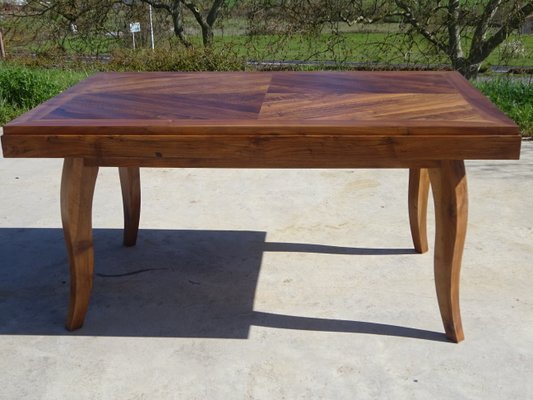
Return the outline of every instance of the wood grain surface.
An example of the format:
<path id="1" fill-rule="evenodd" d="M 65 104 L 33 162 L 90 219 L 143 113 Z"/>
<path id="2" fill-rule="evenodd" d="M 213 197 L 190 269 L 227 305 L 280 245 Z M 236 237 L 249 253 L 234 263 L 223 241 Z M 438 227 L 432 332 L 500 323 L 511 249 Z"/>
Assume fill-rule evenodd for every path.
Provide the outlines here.
<path id="1" fill-rule="evenodd" d="M 436 227 L 435 232 L 434 271 L 436 290 L 440 312 L 447 337 L 454 342 L 464 341 L 464 334 L 461 319 L 459 296 L 460 288 L 460 273 L 467 226 L 468 202 L 466 173 L 463 161 L 443 161 L 440 168 L 430 168 L 429 172 L 435 207 L 435 213 Z"/>
<path id="2" fill-rule="evenodd" d="M 415 250 L 419 253 L 425 253 L 429 250 L 427 235 L 427 210 L 428 198 L 430 186 L 430 182 L 428 170 L 424 168 L 420 169 L 415 168 L 411 168 L 409 172 L 408 199 L 408 208 L 411 233 Z"/>
<path id="3" fill-rule="evenodd" d="M 85 166 L 82 159 L 66 158 L 64 161 L 60 192 L 61 214 L 64 236 L 69 260 L 70 272 L 70 298 L 66 326 L 70 330 L 79 329 L 83 324 L 85 315 L 87 311 L 93 282 L 94 260 L 92 229 L 92 206 L 94 190 L 99 167 L 91 167 Z"/>
<path id="4" fill-rule="evenodd" d="M 340 167 L 355 167 L 366 161 L 404 167 L 406 160 L 481 159 L 501 159 L 518 158 L 520 146 L 519 128 L 456 72 L 280 72 L 156 73 L 101 73 L 91 77 L 6 125 L 2 142 L 5 157 L 80 157 L 108 164 L 112 161 L 122 166 L 125 158 L 137 157 L 154 166 L 189 162 L 197 166 L 227 166 L 246 167 L 244 160 L 249 159 L 257 166 L 328 167 L 332 159 Z"/>

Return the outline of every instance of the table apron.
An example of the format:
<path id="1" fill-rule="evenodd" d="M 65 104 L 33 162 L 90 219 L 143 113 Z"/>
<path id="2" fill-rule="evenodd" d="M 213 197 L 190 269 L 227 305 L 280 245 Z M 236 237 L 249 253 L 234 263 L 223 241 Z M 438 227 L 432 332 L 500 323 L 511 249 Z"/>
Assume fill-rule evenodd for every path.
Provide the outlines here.
<path id="1" fill-rule="evenodd" d="M 56 158 L 73 157 L 93 160 L 93 165 L 142 166 L 268 168 L 348 168 L 371 167 L 435 167 L 434 161 L 445 160 L 488 159 L 518 159 L 520 150 L 520 137 L 510 135 L 492 136 L 383 136 L 307 135 L 282 136 L 262 135 L 245 136 L 235 135 L 204 136 L 198 135 L 160 135 L 154 136 L 120 135 L 3 135 L 2 142 L 5 157 L 29 157 Z"/>

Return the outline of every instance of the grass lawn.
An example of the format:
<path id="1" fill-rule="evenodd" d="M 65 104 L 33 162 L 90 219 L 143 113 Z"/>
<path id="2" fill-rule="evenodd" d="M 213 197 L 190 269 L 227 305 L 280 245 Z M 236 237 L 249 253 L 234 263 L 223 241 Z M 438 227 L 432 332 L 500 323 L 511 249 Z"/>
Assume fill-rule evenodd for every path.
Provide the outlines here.
<path id="1" fill-rule="evenodd" d="M 251 60 L 302 60 L 356 62 L 377 62 L 389 64 L 449 64 L 447 58 L 431 52 L 424 43 L 420 43 L 410 49 L 406 49 L 402 35 L 396 35 L 383 32 L 371 32 L 365 33 L 347 32 L 336 36 L 324 34 L 316 37 L 310 38 L 297 35 L 287 38 L 272 35 L 256 36 L 251 38 L 244 36 L 230 36 L 216 37 L 216 45 L 231 45 L 241 56 Z M 483 65 L 533 66 L 533 35 L 512 36 L 505 44 L 497 49 L 484 61 Z M 524 50 L 519 57 L 504 57 L 515 45 Z"/>
<path id="2" fill-rule="evenodd" d="M 356 24 L 351 26 L 339 24 L 339 36 L 324 34 L 311 38 L 306 38 L 300 35 L 296 35 L 284 40 L 279 36 L 271 35 L 266 35 L 251 37 L 247 36 L 247 21 L 242 18 L 229 18 L 222 21 L 219 28 L 215 29 L 215 39 L 217 43 L 232 44 L 244 58 L 259 60 L 300 60 L 333 61 L 338 60 L 358 62 L 412 63 L 433 64 L 448 63 L 448 58 L 432 54 L 422 40 L 411 49 L 406 49 L 405 35 L 400 32 L 398 24 L 392 23 L 380 23 L 365 25 Z M 533 35 L 523 35 L 513 34 L 485 60 L 484 65 L 533 66 Z M 193 39 L 196 43 L 200 43 L 200 32 L 196 30 L 194 21 L 189 21 L 187 27 L 192 27 Z M 466 33 L 463 32 L 463 48 L 467 54 L 469 50 L 469 41 L 464 38 Z M 381 46 L 384 41 L 388 41 L 388 46 Z M 327 51 L 329 41 L 329 47 L 333 51 Z M 338 43 L 332 47 L 333 42 Z"/>

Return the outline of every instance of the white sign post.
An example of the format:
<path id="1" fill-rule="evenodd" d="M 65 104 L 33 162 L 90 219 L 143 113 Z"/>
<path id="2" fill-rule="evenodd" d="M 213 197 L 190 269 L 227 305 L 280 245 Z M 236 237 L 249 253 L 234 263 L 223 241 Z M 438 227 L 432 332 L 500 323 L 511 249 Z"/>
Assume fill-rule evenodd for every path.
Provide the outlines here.
<path id="1" fill-rule="evenodd" d="M 1 58 L 5 58 L 6 56 L 4 44 L 3 39 L 2 31 L 0 29 L 0 56 Z"/>
<path id="2" fill-rule="evenodd" d="M 154 50 L 154 31 L 153 26 L 152 11 L 152 7 L 149 3 L 149 19 L 150 25 L 151 43 L 151 49 Z"/>
<path id="3" fill-rule="evenodd" d="M 130 23 L 130 32 L 132 33 L 133 45 L 133 49 L 137 48 L 136 47 L 135 44 L 135 35 L 136 31 L 137 33 L 141 31 L 140 24 L 139 22 L 133 22 L 135 23 Z"/>

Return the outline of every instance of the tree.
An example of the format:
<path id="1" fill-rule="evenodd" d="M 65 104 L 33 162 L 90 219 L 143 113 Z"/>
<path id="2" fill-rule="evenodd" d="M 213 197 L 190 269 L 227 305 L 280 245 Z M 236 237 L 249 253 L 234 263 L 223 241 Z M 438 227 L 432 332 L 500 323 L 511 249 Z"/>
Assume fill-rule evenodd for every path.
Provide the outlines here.
<path id="1" fill-rule="evenodd" d="M 428 2 L 423 2 L 416 0 L 394 0 L 398 10 L 394 13 L 400 16 L 409 27 L 410 33 L 414 33 L 433 46 L 437 51 L 447 55 L 452 66 L 467 78 L 475 77 L 478 73 L 482 62 L 517 29 L 529 14 L 533 13 L 533 3 L 529 0 L 486 0 L 468 1 L 452 0 Z"/>
<path id="2" fill-rule="evenodd" d="M 90 47 L 96 46 L 95 50 L 97 54 L 100 46 L 105 47 L 105 41 L 117 40 L 117 33 L 120 29 L 117 16 L 122 6 L 122 0 L 57 0 L 53 1 L 31 0 L 26 0 L 22 6 L 14 10 L 10 15 L 12 19 L 11 27 L 16 31 L 24 31 L 26 38 L 33 34 L 32 47 L 38 47 L 40 41 L 46 48 L 53 44 L 59 49 L 65 51 L 70 48 L 84 52 Z M 76 41 L 68 41 L 75 37 Z"/>
<path id="3" fill-rule="evenodd" d="M 300 32 L 301 33 L 322 34 L 326 28 L 342 39 L 341 25 L 365 25 L 386 21 L 396 21 L 399 35 L 388 35 L 381 43 L 373 43 L 374 48 L 384 48 L 388 45 L 410 49 L 415 48 L 420 52 L 429 56 L 438 55 L 445 57 L 451 66 L 468 78 L 475 77 L 478 73 L 482 62 L 510 36 L 533 11 L 533 1 L 528 0 L 341 0 L 255 0 L 255 6 L 250 15 L 250 31 L 262 32 L 271 16 L 278 22 L 275 34 Z M 400 35 L 402 43 L 397 44 Z"/>
<path id="4" fill-rule="evenodd" d="M 163 11 L 167 13 L 171 18 L 173 25 L 173 29 L 176 36 L 185 47 L 189 47 L 193 46 L 185 34 L 184 26 L 183 21 L 183 3 L 178 0 L 174 1 L 154 0 L 139 0 L 152 6 L 156 10 Z"/>
<path id="5" fill-rule="evenodd" d="M 121 33 L 127 30 L 127 21 L 139 20 L 146 12 L 147 4 L 151 5 L 158 15 L 166 15 L 171 19 L 174 33 L 181 43 L 187 47 L 191 47 L 192 43 L 185 33 L 184 22 L 184 12 L 190 12 L 201 29 L 203 45 L 208 48 L 213 42 L 215 24 L 225 3 L 225 0 L 51 0 L 47 1 L 39 0 L 26 0 L 24 6 L 13 15 L 18 25 L 29 26 L 31 31 L 50 42 L 55 43 L 59 49 L 64 49 L 73 43 L 78 44 L 84 43 L 88 44 L 103 43 L 110 40 L 118 40 Z M 77 38 L 68 44 L 69 38 Z M 25 24 L 21 24 L 23 19 L 27 20 Z"/>
<path id="6" fill-rule="evenodd" d="M 202 35 L 203 46 L 208 47 L 212 45 L 214 36 L 213 29 L 215 23 L 220 14 L 220 12 L 225 3 L 225 0 L 214 0 L 210 3 L 205 1 L 183 0 L 139 0 L 144 3 L 149 4 L 157 10 L 164 10 L 171 16 L 174 28 L 174 33 L 186 47 L 190 47 L 191 43 L 186 36 L 184 32 L 183 21 L 183 9 L 184 7 L 191 12 L 194 18 L 200 27 Z"/>

